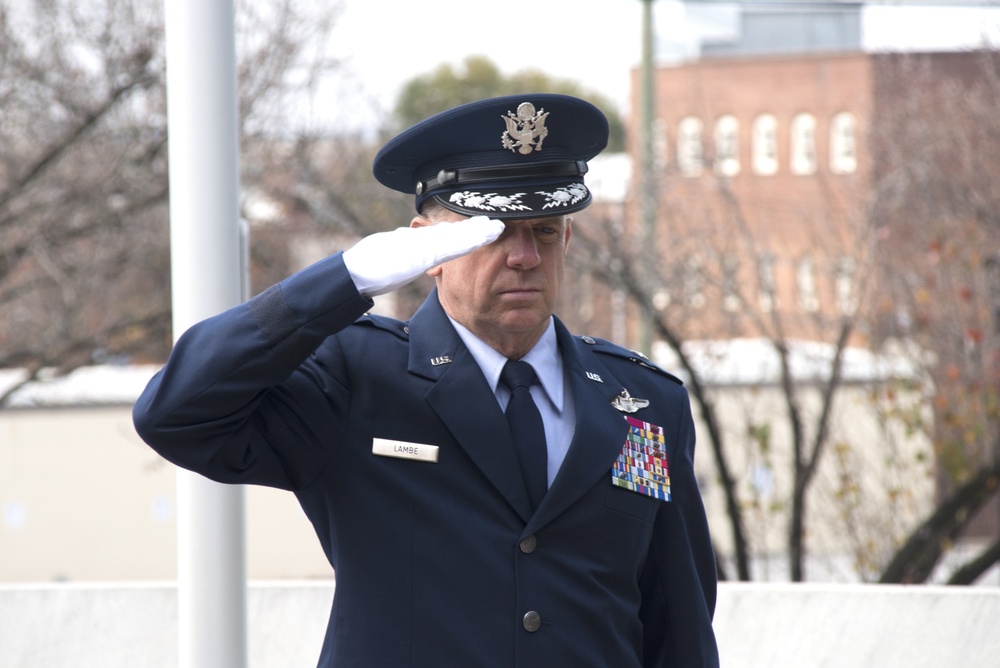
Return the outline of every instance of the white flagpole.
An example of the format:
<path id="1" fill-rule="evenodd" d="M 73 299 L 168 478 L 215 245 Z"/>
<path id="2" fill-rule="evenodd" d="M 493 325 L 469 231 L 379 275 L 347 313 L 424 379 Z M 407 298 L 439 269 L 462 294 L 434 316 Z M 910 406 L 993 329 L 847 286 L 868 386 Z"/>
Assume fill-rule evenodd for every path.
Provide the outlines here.
<path id="1" fill-rule="evenodd" d="M 232 0 L 164 0 L 168 109 L 173 330 L 175 339 L 191 325 L 241 302 L 241 257 L 239 233 L 239 161 L 235 61 L 234 10 Z M 244 668 L 247 664 L 245 534 L 243 488 L 218 485 L 198 475 L 178 469 L 178 587 L 179 621 L 178 655 L 180 668 Z"/>

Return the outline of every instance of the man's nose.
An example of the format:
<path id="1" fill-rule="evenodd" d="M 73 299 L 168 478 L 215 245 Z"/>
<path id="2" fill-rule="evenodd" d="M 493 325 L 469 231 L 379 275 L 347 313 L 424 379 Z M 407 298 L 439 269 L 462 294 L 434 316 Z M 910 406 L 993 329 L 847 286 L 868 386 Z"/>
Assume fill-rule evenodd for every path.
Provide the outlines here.
<path id="1" fill-rule="evenodd" d="M 508 267 L 520 269 L 530 269 L 540 264 L 540 256 L 533 229 L 517 227 L 510 236 L 507 257 Z"/>

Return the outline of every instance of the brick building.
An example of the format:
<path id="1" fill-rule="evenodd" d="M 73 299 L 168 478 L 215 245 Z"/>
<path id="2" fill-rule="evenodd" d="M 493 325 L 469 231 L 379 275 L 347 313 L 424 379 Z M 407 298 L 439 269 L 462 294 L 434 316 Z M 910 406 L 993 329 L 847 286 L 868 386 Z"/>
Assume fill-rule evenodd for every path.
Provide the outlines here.
<path id="1" fill-rule="evenodd" d="M 861 53 L 709 58 L 655 70 L 657 189 L 657 249 L 675 268 L 666 274 L 660 303 L 698 314 L 684 329 L 689 337 L 714 339 L 766 335 L 770 326 L 780 318 L 785 337 L 820 340 L 832 321 L 853 311 L 857 301 L 858 243 L 867 225 L 865 204 L 872 164 L 864 143 L 873 109 L 873 58 Z M 637 87 L 633 108 L 639 108 Z M 631 206 L 632 221 L 639 216 Z M 637 142 L 640 132 L 629 135 Z"/>

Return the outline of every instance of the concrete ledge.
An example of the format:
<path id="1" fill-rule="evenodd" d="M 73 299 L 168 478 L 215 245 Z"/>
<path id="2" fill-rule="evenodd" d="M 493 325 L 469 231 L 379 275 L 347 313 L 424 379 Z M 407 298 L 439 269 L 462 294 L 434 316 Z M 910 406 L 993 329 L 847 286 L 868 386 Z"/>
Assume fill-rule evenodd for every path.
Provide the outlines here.
<path id="1" fill-rule="evenodd" d="M 723 668 L 873 668 L 880 667 L 935 668 L 958 666 L 965 668 L 986 668 L 1000 665 L 1000 588 L 975 587 L 781 584 L 728 584 L 721 585 L 715 623 Z"/>
<path id="2" fill-rule="evenodd" d="M 177 646 L 178 623 L 177 590 L 173 583 L 90 583 L 78 584 L 0 585 L 0 666 L 14 668 L 176 668 L 178 663 Z M 249 668 L 294 667 L 308 668 L 316 665 L 330 611 L 334 587 L 332 582 L 282 582 L 252 582 L 247 589 Z"/>
<path id="3" fill-rule="evenodd" d="M 886 667 L 939 668 L 946 666 L 982 668 L 997 666 L 1000 655 L 1000 588 L 965 587 L 722 583 L 715 623 L 724 668 L 882 668 Z M 90 583 L 80 584 L 0 585 L 0 666 L 26 668 L 177 668 L 177 597 L 174 583 Z M 317 662 L 334 589 L 333 582 L 252 582 L 248 590 L 249 668 L 296 667 L 309 668 Z"/>

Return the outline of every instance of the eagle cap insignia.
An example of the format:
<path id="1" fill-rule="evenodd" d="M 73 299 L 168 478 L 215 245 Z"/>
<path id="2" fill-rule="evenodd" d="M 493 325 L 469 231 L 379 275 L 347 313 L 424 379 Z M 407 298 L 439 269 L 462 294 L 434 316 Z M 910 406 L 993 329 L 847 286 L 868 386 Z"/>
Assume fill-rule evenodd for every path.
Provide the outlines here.
<path id="1" fill-rule="evenodd" d="M 524 102 L 518 105 L 516 112 L 508 111 L 506 116 L 502 116 L 507 126 L 506 131 L 501 135 L 503 147 L 512 151 L 516 150 L 526 156 L 533 151 L 541 151 L 543 142 L 549 132 L 545 124 L 548 114 L 544 109 L 537 110 L 531 102 Z"/>
<path id="2" fill-rule="evenodd" d="M 616 397 L 611 402 L 614 407 L 620 411 L 631 414 L 636 412 L 640 409 L 647 407 L 650 403 L 649 400 L 636 398 L 631 397 L 627 389 L 623 388 L 622 392 Z"/>

